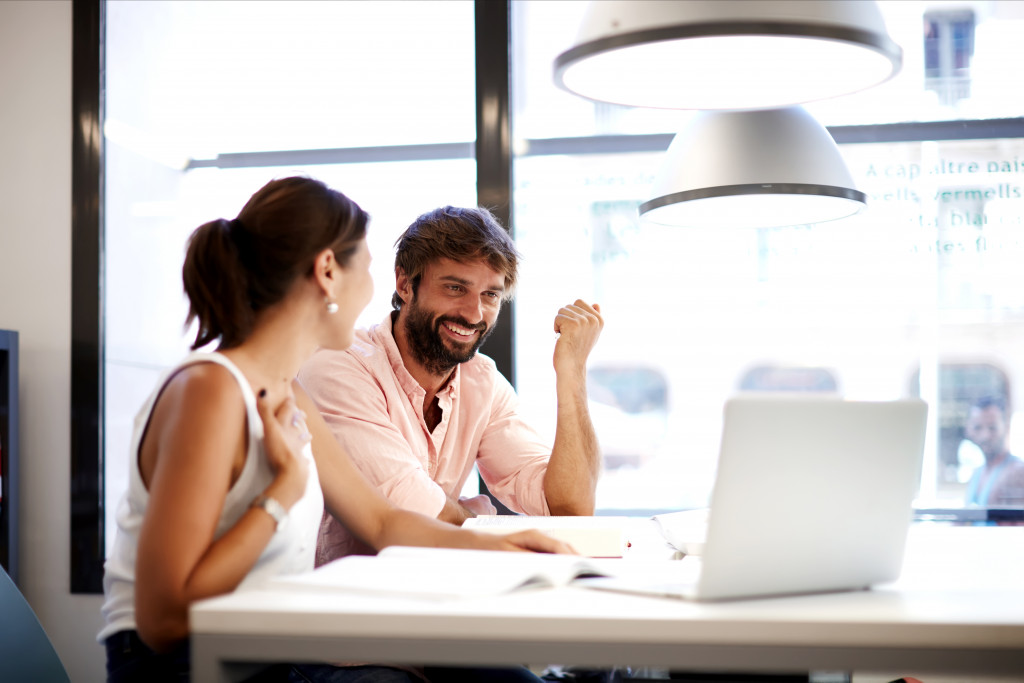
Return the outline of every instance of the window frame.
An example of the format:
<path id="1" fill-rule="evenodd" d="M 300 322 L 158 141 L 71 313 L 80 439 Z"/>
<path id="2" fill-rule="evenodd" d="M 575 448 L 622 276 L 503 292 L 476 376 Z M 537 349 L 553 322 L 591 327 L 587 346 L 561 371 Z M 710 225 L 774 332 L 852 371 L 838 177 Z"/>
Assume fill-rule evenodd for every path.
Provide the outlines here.
<path id="1" fill-rule="evenodd" d="M 73 0 L 72 35 L 72 293 L 71 348 L 71 417 L 70 584 L 72 593 L 101 593 L 104 555 L 103 510 L 103 365 L 103 180 L 102 176 L 103 144 L 100 128 L 104 87 L 103 78 L 102 40 L 104 17 L 102 0 Z"/>
<path id="2" fill-rule="evenodd" d="M 103 354 L 104 249 L 103 236 L 103 139 L 101 133 L 104 94 L 103 59 L 104 0 L 73 0 L 72 198 L 71 443 L 71 539 L 71 593 L 101 593 L 105 545 L 104 515 Z M 405 160 L 423 152 L 475 156 L 477 166 L 478 204 L 488 207 L 513 234 L 510 82 L 511 64 L 510 43 L 511 1 L 474 0 L 476 60 L 476 141 L 471 153 L 466 146 L 430 152 L 419 146 L 324 150 L 331 163 L 368 160 Z M 1024 117 L 1010 118 L 828 127 L 838 144 L 1008 138 L 1024 138 Z M 666 150 L 673 135 L 602 135 L 589 137 L 530 140 L 527 155 L 577 154 Z M 513 304 L 503 307 L 499 322 L 485 349 L 503 373 L 515 386 Z M 281 156 L 276 163 L 296 163 L 296 157 Z M 651 514 L 649 510 L 619 511 L 615 514 Z M 254 159 L 252 165 L 266 165 L 274 159 Z"/>

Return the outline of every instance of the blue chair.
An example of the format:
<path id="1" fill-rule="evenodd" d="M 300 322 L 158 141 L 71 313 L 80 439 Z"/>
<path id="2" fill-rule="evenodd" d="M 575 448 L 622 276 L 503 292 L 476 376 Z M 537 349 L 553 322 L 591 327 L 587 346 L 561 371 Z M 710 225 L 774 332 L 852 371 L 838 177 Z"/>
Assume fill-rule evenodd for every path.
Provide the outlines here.
<path id="1" fill-rule="evenodd" d="M 5 570 L 0 566 L 0 681 L 20 681 L 39 683 L 70 683 L 70 679 L 58 655 L 33 611 Z"/>

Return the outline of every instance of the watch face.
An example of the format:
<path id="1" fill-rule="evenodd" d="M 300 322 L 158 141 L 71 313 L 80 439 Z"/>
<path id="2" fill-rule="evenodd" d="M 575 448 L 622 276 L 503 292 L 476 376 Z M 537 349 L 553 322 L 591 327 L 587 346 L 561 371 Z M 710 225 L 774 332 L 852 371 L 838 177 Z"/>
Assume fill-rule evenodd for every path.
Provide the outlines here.
<path id="1" fill-rule="evenodd" d="M 253 506 L 261 508 L 273 518 L 277 529 L 279 529 L 282 524 L 285 520 L 287 516 L 287 512 L 283 506 L 275 499 L 265 495 L 261 495 L 253 501 Z"/>

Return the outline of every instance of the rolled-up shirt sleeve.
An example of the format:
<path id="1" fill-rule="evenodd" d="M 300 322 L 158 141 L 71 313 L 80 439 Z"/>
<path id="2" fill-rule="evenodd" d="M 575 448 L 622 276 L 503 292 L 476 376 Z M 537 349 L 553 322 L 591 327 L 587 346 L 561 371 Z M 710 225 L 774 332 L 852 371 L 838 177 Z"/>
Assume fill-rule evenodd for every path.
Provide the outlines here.
<path id="1" fill-rule="evenodd" d="M 515 512 L 533 515 L 550 515 L 543 483 L 552 450 L 533 428 L 522 420 L 518 411 L 519 400 L 513 388 L 504 377 L 495 371 L 491 400 L 491 415 L 481 440 L 477 457 L 477 467 L 490 492 Z"/>

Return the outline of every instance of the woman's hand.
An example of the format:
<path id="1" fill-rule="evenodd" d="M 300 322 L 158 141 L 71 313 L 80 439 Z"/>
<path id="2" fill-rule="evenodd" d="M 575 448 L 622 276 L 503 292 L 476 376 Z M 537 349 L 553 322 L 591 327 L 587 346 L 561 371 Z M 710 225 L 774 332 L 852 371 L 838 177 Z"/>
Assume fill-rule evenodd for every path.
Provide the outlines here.
<path id="1" fill-rule="evenodd" d="M 536 552 L 566 554 L 579 554 L 572 546 L 535 529 L 529 529 L 505 535 L 482 533 L 478 534 L 481 538 L 482 543 L 478 549 L 490 550 Z"/>
<path id="2" fill-rule="evenodd" d="M 308 460 L 300 453 L 312 438 L 307 427 L 304 412 L 297 407 L 294 398 L 290 393 L 276 410 L 272 410 L 266 397 L 266 392 L 262 390 L 257 398 L 257 405 L 264 427 L 264 446 L 269 465 L 277 476 L 265 492 L 289 509 L 305 492 L 309 470 Z"/>

